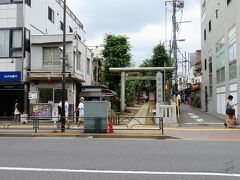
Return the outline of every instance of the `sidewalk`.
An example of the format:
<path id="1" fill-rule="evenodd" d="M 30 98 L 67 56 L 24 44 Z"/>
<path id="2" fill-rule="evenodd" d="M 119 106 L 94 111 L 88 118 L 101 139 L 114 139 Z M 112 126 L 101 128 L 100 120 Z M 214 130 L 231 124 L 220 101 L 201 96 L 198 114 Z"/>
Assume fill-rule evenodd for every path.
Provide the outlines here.
<path id="1" fill-rule="evenodd" d="M 199 109 L 196 109 L 186 105 L 181 105 L 181 118 L 183 122 L 187 121 L 190 117 L 188 113 L 190 112 L 202 117 L 208 122 L 218 122 L 220 123 L 219 127 L 208 126 L 180 127 L 164 127 L 164 132 L 163 136 L 157 126 L 153 126 L 145 125 L 137 130 L 124 129 L 119 130 L 119 126 L 114 126 L 114 134 L 102 133 L 97 134 L 95 133 L 83 133 L 83 126 L 79 129 L 67 129 L 62 134 L 60 129 L 53 129 L 53 124 L 47 125 L 42 125 L 40 130 L 36 133 L 34 133 L 34 129 L 32 128 L 32 124 L 22 125 L 24 124 L 17 124 L 12 126 L 15 126 L 11 128 L 7 128 L 7 122 L 0 122 L 0 137 L 66 137 L 89 138 L 132 138 L 155 139 L 175 139 L 198 140 L 240 140 L 240 128 L 238 127 L 233 129 L 225 128 L 223 125 L 224 120 L 213 116 L 205 112 L 203 112 Z M 148 104 L 144 104 L 139 110 L 135 117 L 144 117 L 147 112 L 148 108 Z"/>

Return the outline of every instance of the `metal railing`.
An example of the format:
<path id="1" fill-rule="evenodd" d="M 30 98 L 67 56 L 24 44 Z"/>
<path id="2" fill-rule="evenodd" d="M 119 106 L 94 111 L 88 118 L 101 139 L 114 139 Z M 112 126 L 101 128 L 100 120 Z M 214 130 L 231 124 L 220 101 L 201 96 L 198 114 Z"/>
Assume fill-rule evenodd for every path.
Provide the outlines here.
<path id="1" fill-rule="evenodd" d="M 126 116 L 118 114 L 116 116 L 102 117 L 81 117 L 81 118 L 73 116 L 67 118 L 65 125 L 66 130 L 84 130 L 86 132 L 107 133 L 109 129 L 109 121 L 111 121 L 114 129 L 119 131 L 124 130 L 129 130 L 127 131 L 135 130 L 139 131 L 143 130 L 145 131 L 149 130 L 150 131 L 155 130 L 160 131 L 163 135 L 164 131 L 163 122 L 163 117 L 140 117 Z M 41 117 L 33 117 L 29 117 L 23 121 L 24 120 L 20 120 L 20 122 L 13 122 L 12 117 L 7 118 L 6 117 L 4 121 L 0 116 L 0 129 L 24 129 L 26 130 L 33 129 L 36 134 L 40 130 L 60 130 L 61 126 L 60 117 L 45 117 L 44 119 Z M 70 122 L 71 128 L 67 128 Z"/>

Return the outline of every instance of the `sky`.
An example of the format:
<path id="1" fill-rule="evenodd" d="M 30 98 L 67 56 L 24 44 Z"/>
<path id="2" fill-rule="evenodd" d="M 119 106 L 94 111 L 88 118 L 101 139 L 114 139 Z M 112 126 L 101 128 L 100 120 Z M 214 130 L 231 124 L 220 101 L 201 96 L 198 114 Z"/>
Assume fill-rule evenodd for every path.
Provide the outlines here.
<path id="1" fill-rule="evenodd" d="M 131 52 L 132 60 L 136 66 L 140 65 L 146 58 L 151 58 L 153 49 L 160 42 L 165 43 L 166 47 L 168 47 L 169 40 L 172 39 L 172 18 L 172 6 L 169 2 L 165 7 L 165 0 L 67 0 L 67 5 L 82 23 L 86 34 L 86 44 L 90 46 L 95 46 L 103 44 L 103 39 L 104 35 L 109 33 L 117 35 L 123 35 L 127 36 L 132 47 Z M 185 0 L 183 11 L 177 11 L 177 22 L 186 21 L 191 21 L 187 23 L 179 23 L 179 30 L 177 34 L 177 39 L 185 39 L 185 42 L 178 42 L 179 50 L 183 53 L 192 53 L 201 48 L 200 19 L 200 0 Z"/>

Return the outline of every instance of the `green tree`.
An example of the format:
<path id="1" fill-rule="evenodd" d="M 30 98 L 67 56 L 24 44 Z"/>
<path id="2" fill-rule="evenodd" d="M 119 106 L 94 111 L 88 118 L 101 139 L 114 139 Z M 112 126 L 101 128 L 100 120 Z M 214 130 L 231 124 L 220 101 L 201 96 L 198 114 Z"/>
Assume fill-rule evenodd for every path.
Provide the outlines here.
<path id="1" fill-rule="evenodd" d="M 110 88 L 108 89 L 114 90 L 119 96 L 120 94 L 120 86 L 121 74 L 119 73 L 115 73 L 109 72 L 109 68 L 116 67 L 129 67 L 131 64 L 131 56 L 130 52 L 131 48 L 130 44 L 128 40 L 129 38 L 125 36 L 121 35 L 106 34 L 104 38 L 104 47 L 102 51 L 102 55 L 104 59 L 103 63 L 101 76 L 102 78 L 102 82 Z M 120 103 L 118 98 L 116 103 L 116 98 L 113 99 L 111 99 L 113 109 L 118 110 L 119 110 Z M 127 90 L 127 86 L 126 84 L 126 88 Z"/>
<path id="2" fill-rule="evenodd" d="M 106 34 L 104 38 L 104 48 L 102 51 L 103 59 L 104 57 L 103 68 L 102 81 L 111 89 L 118 92 L 119 91 L 119 87 L 120 79 L 121 75 L 118 73 L 111 73 L 109 72 L 109 68 L 114 67 L 126 67 L 130 66 L 131 62 L 131 57 L 130 53 L 131 47 L 127 37 L 126 36 L 118 35 Z"/>
<path id="3" fill-rule="evenodd" d="M 151 58 L 150 59 L 146 59 L 141 65 L 141 67 L 164 67 L 164 61 L 166 67 L 172 67 L 172 61 L 170 57 L 167 52 L 163 43 L 158 43 L 153 49 L 153 54 Z M 155 91 L 156 89 L 156 81 L 146 81 L 148 82 L 143 82 L 145 87 L 150 91 Z M 172 76 L 172 72 L 167 72 L 166 75 L 166 80 L 169 80 L 171 85 Z M 153 76 L 157 75 L 156 74 L 155 72 L 149 72 L 144 74 L 144 75 Z M 163 76 L 163 81 L 164 79 L 164 74 Z"/>

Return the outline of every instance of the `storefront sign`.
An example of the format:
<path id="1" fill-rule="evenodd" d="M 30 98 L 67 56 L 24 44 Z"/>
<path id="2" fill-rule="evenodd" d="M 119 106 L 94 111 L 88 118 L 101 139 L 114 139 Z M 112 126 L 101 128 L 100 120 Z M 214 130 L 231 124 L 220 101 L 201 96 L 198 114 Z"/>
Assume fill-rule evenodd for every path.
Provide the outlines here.
<path id="1" fill-rule="evenodd" d="M 13 72 L 0 72 L 0 82 L 17 82 L 21 81 L 21 72 L 19 71 L 15 71 Z"/>
<path id="2" fill-rule="evenodd" d="M 28 99 L 37 99 L 38 98 L 38 94 L 37 91 L 30 91 L 28 95 Z"/>

